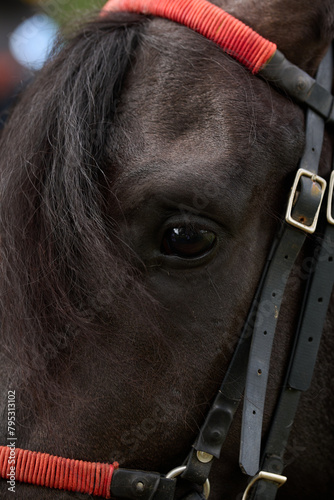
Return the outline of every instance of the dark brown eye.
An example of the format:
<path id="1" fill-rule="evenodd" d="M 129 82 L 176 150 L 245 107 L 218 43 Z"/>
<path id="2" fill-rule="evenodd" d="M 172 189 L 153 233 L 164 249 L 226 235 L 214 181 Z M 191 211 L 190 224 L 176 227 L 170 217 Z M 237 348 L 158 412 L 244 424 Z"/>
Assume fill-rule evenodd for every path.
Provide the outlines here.
<path id="1" fill-rule="evenodd" d="M 161 252 L 166 255 L 174 255 L 183 258 L 187 258 L 189 259 L 201 256 L 207 252 L 213 247 L 216 240 L 216 235 L 214 232 L 195 228 L 191 226 L 185 226 L 183 227 L 176 227 L 168 229 L 165 233 L 162 242 Z"/>

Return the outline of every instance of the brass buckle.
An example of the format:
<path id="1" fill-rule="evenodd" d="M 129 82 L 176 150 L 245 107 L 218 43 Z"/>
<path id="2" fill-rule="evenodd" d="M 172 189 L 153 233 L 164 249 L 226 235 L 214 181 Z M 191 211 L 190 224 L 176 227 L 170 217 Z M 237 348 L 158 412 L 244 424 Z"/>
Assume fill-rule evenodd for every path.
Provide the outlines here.
<path id="1" fill-rule="evenodd" d="M 311 234 L 315 231 L 319 215 L 321 204 L 323 199 L 327 184 L 325 180 L 321 177 L 317 175 L 310 171 L 301 168 L 297 172 L 291 191 L 289 199 L 285 218 L 286 222 L 306 232 Z M 304 224 L 296 220 L 292 216 L 293 203 L 296 193 L 298 184 L 302 176 L 310 178 L 313 182 L 317 182 L 321 187 L 321 197 L 318 208 L 314 216 L 313 223 L 309 226 Z"/>
<path id="2" fill-rule="evenodd" d="M 246 500 L 248 496 L 250 490 L 257 481 L 262 479 L 271 481 L 275 482 L 279 484 L 279 487 L 283 485 L 287 480 L 287 477 L 280 475 L 264 471 L 260 471 L 257 475 L 254 476 L 248 485 L 243 495 L 242 500 Z"/>
<path id="3" fill-rule="evenodd" d="M 332 215 L 332 203 L 333 199 L 334 181 L 334 171 L 332 171 L 330 179 L 329 188 L 328 198 L 327 205 L 327 221 L 331 224 L 333 225 L 334 223 L 334 219 Z"/>

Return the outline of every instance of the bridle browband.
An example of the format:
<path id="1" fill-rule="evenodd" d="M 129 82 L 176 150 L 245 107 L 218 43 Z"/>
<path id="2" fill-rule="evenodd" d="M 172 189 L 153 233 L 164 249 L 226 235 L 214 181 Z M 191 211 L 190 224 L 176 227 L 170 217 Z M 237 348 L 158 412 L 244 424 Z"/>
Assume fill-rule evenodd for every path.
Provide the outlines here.
<path id="1" fill-rule="evenodd" d="M 214 457 L 219 457 L 234 416 L 244 393 L 240 454 L 240 466 L 251 478 L 242 499 L 274 500 L 278 487 L 287 480 L 282 474 L 284 467 L 284 454 L 301 393 L 310 386 L 334 280 L 334 218 L 332 214 L 332 204 L 334 181 L 334 169 L 331 175 L 327 205 L 327 222 L 321 221 L 322 237 L 315 238 L 313 244 L 312 265 L 309 269 L 297 330 L 286 376 L 265 444 L 261 447 L 262 420 L 273 341 L 287 279 L 308 235 L 315 233 L 327 182 L 317 174 L 326 123 L 334 124 L 334 99 L 331 94 L 333 55 L 330 49 L 321 63 L 315 80 L 292 64 L 276 49 L 276 45 L 263 38 L 240 21 L 206 0 L 109 0 L 100 15 L 113 11 L 131 11 L 163 17 L 185 25 L 213 41 L 250 70 L 274 84 L 298 101 L 307 105 L 305 150 L 291 190 L 285 218 L 272 245 L 243 330 L 219 391 L 184 464 L 165 475 L 157 473 L 118 468 L 118 464 L 102 464 L 71 460 L 40 453 L 16 449 L 15 459 L 16 479 L 33 484 L 96 495 L 105 498 L 113 497 L 148 500 L 173 500 L 177 475 L 197 485 L 204 485 L 203 495 L 194 490 L 186 498 L 190 500 L 198 500 L 208 497 L 210 488 L 208 478 Z M 0 477 L 8 479 L 10 472 L 10 446 L 0 446 Z"/>

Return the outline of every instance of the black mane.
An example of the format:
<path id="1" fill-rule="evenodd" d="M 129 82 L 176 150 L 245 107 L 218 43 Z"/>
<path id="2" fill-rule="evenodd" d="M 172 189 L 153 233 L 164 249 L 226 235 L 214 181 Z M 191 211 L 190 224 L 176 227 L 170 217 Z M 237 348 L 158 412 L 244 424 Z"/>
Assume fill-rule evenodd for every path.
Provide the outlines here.
<path id="1" fill-rule="evenodd" d="M 48 393 L 57 399 L 56 376 L 61 367 L 59 352 L 63 363 L 67 357 L 64 352 L 70 337 L 72 342 L 77 332 L 88 337 L 94 333 L 110 330 L 110 304 L 117 298 L 120 302 L 123 291 L 138 288 L 134 277 L 134 267 L 124 259 L 125 248 L 120 248 L 112 213 L 119 208 L 111 193 L 113 134 L 117 102 L 122 84 L 142 34 L 146 18 L 138 15 L 120 14 L 94 21 L 87 25 L 61 48 L 22 98 L 3 134 L 1 166 L 1 311 L 2 325 L 1 338 L 2 350 L 18 372 L 18 379 L 25 380 L 25 390 L 38 401 Z M 144 294 L 143 290 L 137 290 L 137 296 Z"/>

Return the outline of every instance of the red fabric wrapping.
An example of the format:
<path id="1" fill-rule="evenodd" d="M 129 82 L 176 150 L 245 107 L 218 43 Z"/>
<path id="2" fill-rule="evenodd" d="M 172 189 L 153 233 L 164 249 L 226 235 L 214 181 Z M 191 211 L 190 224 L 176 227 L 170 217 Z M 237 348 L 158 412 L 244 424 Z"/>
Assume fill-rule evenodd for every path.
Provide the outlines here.
<path id="1" fill-rule="evenodd" d="M 102 497 L 106 499 L 110 499 L 110 489 L 113 471 L 119 467 L 117 462 L 112 464 L 80 461 L 72 459 L 67 459 L 52 455 L 15 448 L 14 456 L 15 462 L 15 480 L 32 484 L 38 485 L 70 491 L 91 494 Z M 10 458 L 11 448 L 4 446 L 0 446 L 0 477 L 6 480 L 9 480 L 10 470 L 10 465 L 8 461 L 13 459 L 13 452 Z"/>
<path id="2" fill-rule="evenodd" d="M 264 38 L 240 21 L 220 8 L 206 0 L 109 0 L 101 11 L 102 16 L 110 12 L 127 11 L 153 15 L 166 18 L 188 27 L 213 41 L 229 54 L 245 66 L 255 74 L 271 59 L 277 48 L 275 44 Z"/>

